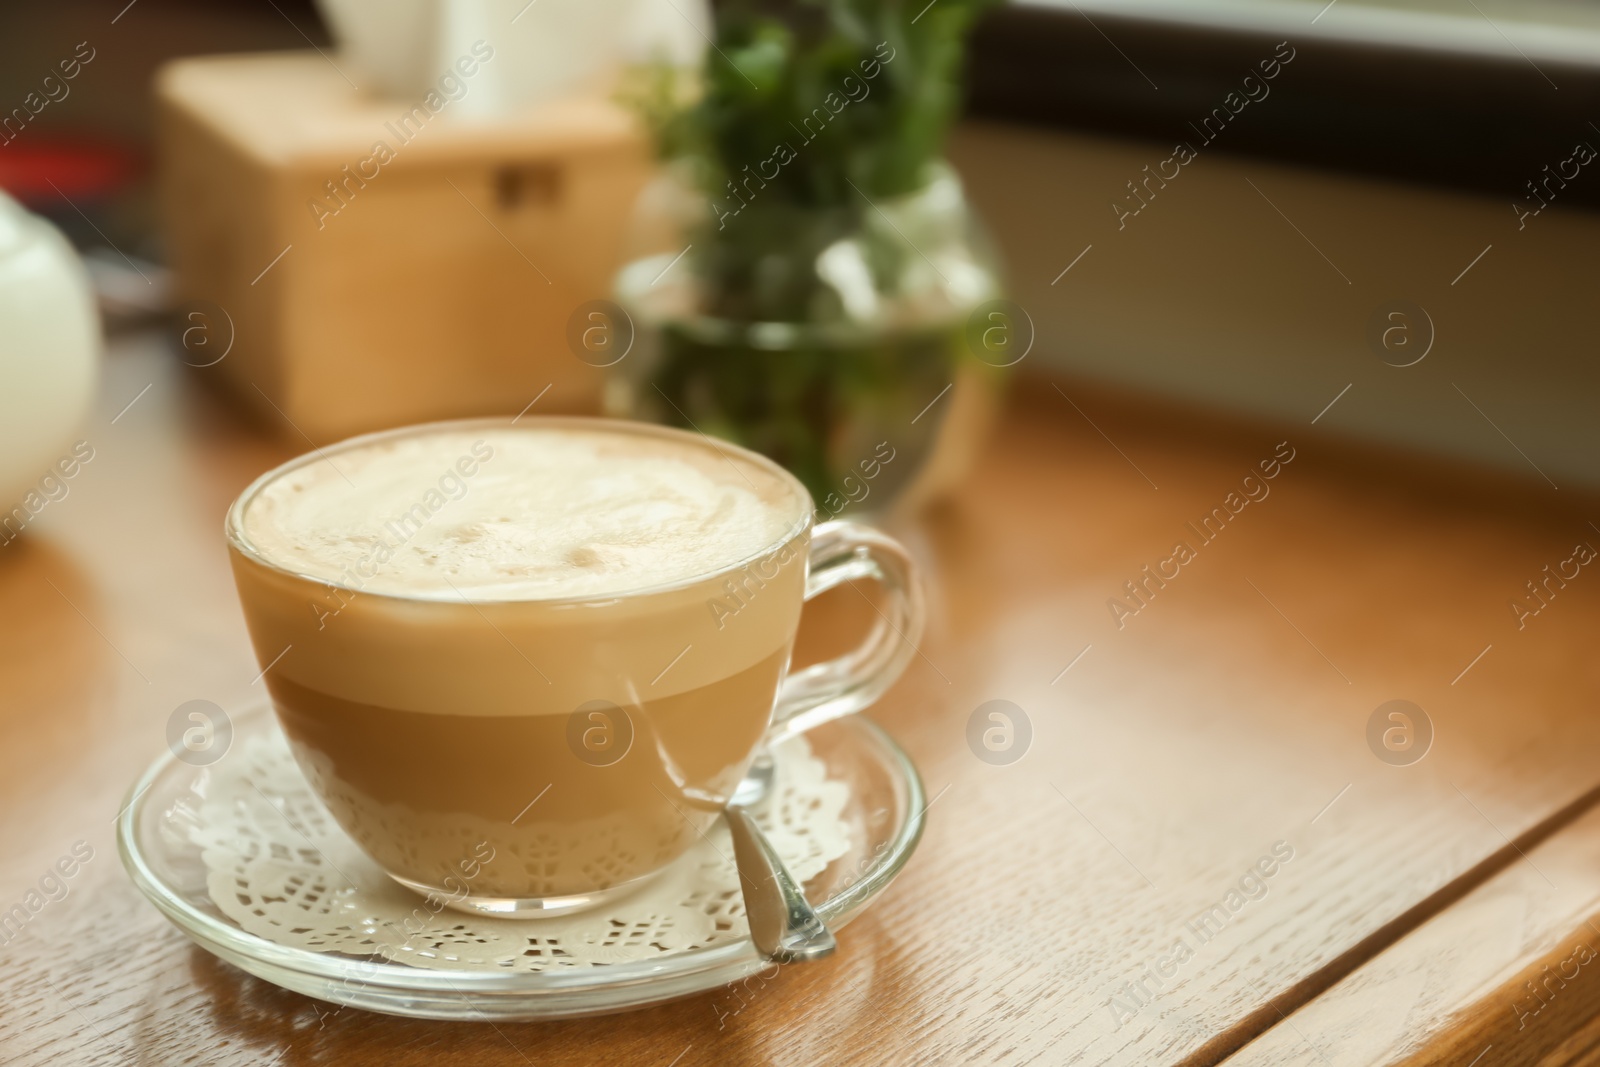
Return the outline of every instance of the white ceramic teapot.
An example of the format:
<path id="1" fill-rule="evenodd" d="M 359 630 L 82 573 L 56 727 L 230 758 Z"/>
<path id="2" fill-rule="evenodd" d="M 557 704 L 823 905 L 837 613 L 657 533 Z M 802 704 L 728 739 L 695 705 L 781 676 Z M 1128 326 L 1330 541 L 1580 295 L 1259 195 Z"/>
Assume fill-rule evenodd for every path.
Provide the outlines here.
<path id="1" fill-rule="evenodd" d="M 27 501 L 45 499 L 39 483 L 48 476 L 52 486 L 60 477 L 59 462 L 71 458 L 72 443 L 94 394 L 102 343 L 98 315 L 87 272 L 72 246 L 51 224 L 27 211 L 0 191 L 0 522 L 5 524 L 0 542 L 8 542 L 25 522 L 20 515 L 5 523 L 19 506 L 27 512 Z"/>

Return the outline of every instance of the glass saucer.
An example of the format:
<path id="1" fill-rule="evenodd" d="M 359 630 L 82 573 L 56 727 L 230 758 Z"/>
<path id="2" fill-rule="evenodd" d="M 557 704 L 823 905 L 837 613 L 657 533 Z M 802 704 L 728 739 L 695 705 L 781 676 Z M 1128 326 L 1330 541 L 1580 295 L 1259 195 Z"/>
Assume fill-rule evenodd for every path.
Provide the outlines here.
<path id="1" fill-rule="evenodd" d="M 216 906 L 207 889 L 207 866 L 182 824 L 182 797 L 204 791 L 219 777 L 237 773 L 227 755 L 208 766 L 192 766 L 169 753 L 158 759 L 132 788 L 117 821 L 119 851 L 134 883 L 169 919 L 205 950 L 270 983 L 326 1001 L 394 1015 L 453 1020 L 534 1020 L 602 1014 L 656 1003 L 723 987 L 770 966 L 746 938 L 653 958 L 584 969 L 504 974 L 474 970 L 424 969 L 371 956 L 315 951 L 274 942 L 244 930 Z M 886 887 L 909 859 L 921 836 L 926 800 L 920 779 L 910 759 L 884 731 L 859 714 L 822 725 L 804 735 L 814 757 L 825 765 L 830 778 L 848 783 L 851 792 L 841 817 L 850 830 L 850 849 L 805 885 L 807 894 L 831 929 L 843 927 Z M 269 707 L 262 705 L 233 716 L 233 747 L 279 727 Z"/>

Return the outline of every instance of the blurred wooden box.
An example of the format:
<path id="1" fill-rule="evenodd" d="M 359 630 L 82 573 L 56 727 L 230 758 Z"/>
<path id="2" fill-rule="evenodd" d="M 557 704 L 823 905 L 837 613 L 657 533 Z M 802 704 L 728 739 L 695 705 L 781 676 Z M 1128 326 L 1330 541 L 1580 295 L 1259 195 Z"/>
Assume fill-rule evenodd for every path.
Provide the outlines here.
<path id="1" fill-rule="evenodd" d="M 538 412 L 594 410 L 603 373 L 574 356 L 567 343 L 567 321 L 583 302 L 608 296 L 632 202 L 651 171 L 648 144 L 629 114 L 608 101 L 574 98 L 509 118 L 479 119 L 443 93 L 411 105 L 359 93 L 327 58 L 309 52 L 186 59 L 169 64 L 158 77 L 160 166 L 163 207 L 179 301 L 215 303 L 231 321 L 232 347 L 215 369 L 237 394 L 293 437 L 330 438 L 420 420 L 519 411 L 547 387 Z M 452 85 L 473 91 L 466 66 Z M 216 345 L 192 360 L 215 358 Z"/>

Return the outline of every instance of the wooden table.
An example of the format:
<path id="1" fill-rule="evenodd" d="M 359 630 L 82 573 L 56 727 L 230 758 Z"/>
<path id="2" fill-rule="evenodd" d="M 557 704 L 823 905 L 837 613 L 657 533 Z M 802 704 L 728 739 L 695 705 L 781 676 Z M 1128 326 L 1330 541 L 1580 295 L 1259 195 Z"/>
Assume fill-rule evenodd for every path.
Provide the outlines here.
<path id="1" fill-rule="evenodd" d="M 162 748 L 168 714 L 190 698 L 243 703 L 255 674 L 220 538 L 225 506 L 257 473 L 303 447 L 245 425 L 151 337 L 120 340 L 85 434 L 96 454 L 22 539 L 0 549 L 0 798 L 0 912 L 16 902 L 78 841 L 94 855 L 0 954 L 0 1059 L 12 1064 L 472 1064 L 1181 1063 L 1568 1062 L 1596 1043 L 1600 963 L 1571 963 L 1600 940 L 1600 717 L 1595 716 L 1600 577 L 1585 566 L 1519 627 L 1509 603 L 1583 541 L 1600 545 L 1596 502 L 1544 485 L 1357 448 L 1302 426 L 1233 425 L 1043 377 L 1019 379 L 1010 415 L 963 492 L 943 509 L 896 529 L 928 565 L 935 621 L 908 676 L 873 713 L 917 758 L 933 798 L 922 848 L 898 882 L 844 934 L 836 958 L 791 969 L 740 1007 L 728 990 L 621 1016 L 540 1025 L 432 1024 L 327 1008 L 247 977 L 194 947 L 133 890 L 116 857 L 111 824 L 127 785 Z M 1380 761 L 1366 739 L 1375 708 L 1397 698 L 1420 705 L 1433 726 L 1431 750 L 1409 767 Z M 979 760 L 967 743 L 969 717 L 994 698 L 1015 702 L 1032 726 L 1026 756 L 1005 766 Z M 860 623 L 861 599 L 837 596 L 809 620 L 807 638 Z M 1242 482 L 1260 462 L 1293 451 L 1269 482 Z M 1221 532 L 1206 541 L 1194 528 L 1216 507 Z M 1270 493 L 1229 512 L 1229 492 Z M 1569 974 L 1536 998 L 1524 982 Z M 1180 540 L 1193 550 L 1187 563 L 1167 563 Z M 1138 611 L 1123 583 L 1146 580 Z"/>

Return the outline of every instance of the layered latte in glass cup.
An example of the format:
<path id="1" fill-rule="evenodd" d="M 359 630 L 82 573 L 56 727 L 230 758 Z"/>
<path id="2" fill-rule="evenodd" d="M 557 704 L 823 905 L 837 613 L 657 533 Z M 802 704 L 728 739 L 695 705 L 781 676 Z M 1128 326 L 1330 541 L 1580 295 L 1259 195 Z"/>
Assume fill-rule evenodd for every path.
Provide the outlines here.
<path id="1" fill-rule="evenodd" d="M 872 703 L 905 668 L 921 627 L 922 600 L 904 549 L 878 532 L 844 522 L 813 526 L 813 504 L 799 481 L 761 456 L 692 433 L 600 419 L 553 418 L 438 423 L 361 437 L 295 459 L 257 479 L 228 512 L 227 537 L 244 613 L 277 715 L 305 777 L 344 830 L 395 880 L 469 910 L 512 915 L 561 914 L 627 892 L 666 868 L 707 831 L 763 744 Z M 854 653 L 791 674 L 787 667 L 804 599 L 855 577 L 877 579 L 888 590 L 875 629 Z"/>

